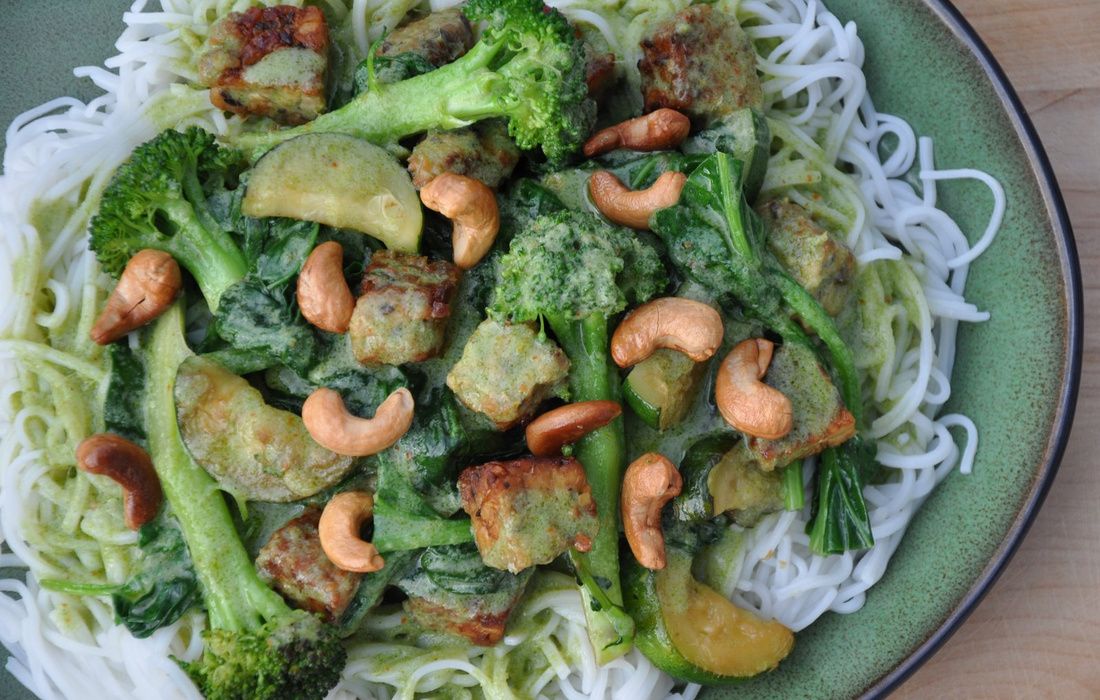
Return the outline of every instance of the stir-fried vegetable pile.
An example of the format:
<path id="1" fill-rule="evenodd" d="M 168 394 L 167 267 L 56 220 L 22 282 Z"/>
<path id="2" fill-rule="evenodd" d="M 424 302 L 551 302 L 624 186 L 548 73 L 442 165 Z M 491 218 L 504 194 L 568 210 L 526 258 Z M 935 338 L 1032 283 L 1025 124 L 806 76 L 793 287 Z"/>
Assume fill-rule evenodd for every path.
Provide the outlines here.
<path id="1" fill-rule="evenodd" d="M 104 409 L 106 429 L 147 451 L 153 469 L 124 468 L 110 450 L 88 456 L 80 466 L 113 476 L 158 515 L 142 525 L 143 564 L 122 587 L 50 580 L 46 586 L 76 594 L 111 595 L 119 620 L 143 637 L 199 606 L 208 616 L 204 655 L 184 667 L 208 698 L 321 698 L 336 684 L 346 660 L 343 638 L 366 635 L 374 610 L 403 605 L 409 638 L 500 644 L 513 609 L 550 569 L 573 572 L 583 597 L 590 641 L 602 664 L 638 646 L 659 667 L 685 680 L 719 684 L 774 668 L 792 649 L 790 630 L 736 607 L 706 583 L 706 561 L 736 553 L 742 531 L 773 511 L 804 508 L 803 460 L 817 458 L 809 531 L 812 550 L 828 555 L 874 544 L 861 491 L 875 467 L 859 431 L 866 421 L 856 360 L 832 316 L 845 306 L 855 261 L 842 243 L 798 204 L 759 195 L 771 144 L 750 42 L 732 17 L 699 5 L 655 23 L 643 45 L 642 86 L 648 116 L 618 125 L 611 119 L 629 86 L 596 42 L 537 0 L 469 0 L 462 10 L 410 21 L 361 57 L 356 96 L 331 92 L 332 109 L 318 115 L 329 39 L 316 9 L 272 8 L 225 16 L 211 34 L 203 75 L 218 106 L 241 114 L 243 124 L 219 139 L 196 127 L 163 133 L 137 149 L 113 176 L 91 227 L 91 244 L 104 270 L 121 279 L 117 295 L 152 283 L 138 252 L 165 252 L 188 273 L 164 297 L 142 296 L 143 317 L 120 313 L 111 332 L 137 334 L 137 351 L 125 340 L 112 346 L 113 374 Z M 275 48 L 260 56 L 239 53 L 246 42 Z M 710 73 L 737 63 L 736 81 Z M 596 127 L 598 107 L 604 132 L 579 154 Z M 674 137 L 657 128 L 657 118 L 675 125 Z"/>

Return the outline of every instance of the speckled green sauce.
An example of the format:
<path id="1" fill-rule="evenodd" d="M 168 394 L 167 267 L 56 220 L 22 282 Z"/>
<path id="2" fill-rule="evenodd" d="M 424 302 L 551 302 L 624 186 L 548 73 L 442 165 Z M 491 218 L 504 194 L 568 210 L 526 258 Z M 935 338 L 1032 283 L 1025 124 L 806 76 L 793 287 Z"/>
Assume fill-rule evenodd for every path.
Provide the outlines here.
<path id="1" fill-rule="evenodd" d="M 884 579 L 870 592 L 865 608 L 854 616 L 827 615 L 798 637 L 794 651 L 776 672 L 730 689 L 707 690 L 702 698 L 839 698 L 861 694 L 911 655 L 947 619 L 1000 550 L 1034 488 L 1050 440 L 1067 360 L 1065 276 L 1048 209 L 1033 166 L 989 80 L 968 50 L 921 0 L 828 0 L 828 6 L 843 20 L 857 20 L 867 52 L 866 69 L 877 108 L 907 117 L 919 133 L 934 136 L 939 167 L 979 167 L 995 175 L 1005 187 L 1010 204 L 999 240 L 972 269 L 967 298 L 994 312 L 991 322 L 962 330 L 949 411 L 963 411 L 976 420 L 982 440 L 973 476 L 952 475 L 932 496 L 911 526 Z M 90 98 L 96 94 L 90 83 L 72 78 L 72 66 L 101 62 L 111 51 L 130 0 L 55 0 L 6 4 L 0 32 L 0 60 L 8 69 L 0 88 L 0 122 L 6 125 L 18 112 L 63 93 Z M 991 202 L 983 184 L 951 183 L 940 186 L 940 203 L 974 240 L 987 222 Z M 15 700 L 32 697 L 9 675 L 0 671 L 0 698 Z"/>

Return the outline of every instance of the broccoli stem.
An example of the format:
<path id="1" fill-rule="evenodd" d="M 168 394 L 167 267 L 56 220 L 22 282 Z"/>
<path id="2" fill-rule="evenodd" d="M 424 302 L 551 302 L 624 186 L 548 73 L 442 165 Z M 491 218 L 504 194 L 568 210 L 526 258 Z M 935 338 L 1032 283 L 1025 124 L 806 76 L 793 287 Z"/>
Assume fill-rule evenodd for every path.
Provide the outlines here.
<path id="1" fill-rule="evenodd" d="M 170 254 L 188 270 L 195 279 L 212 312 L 217 310 L 220 300 L 225 291 L 245 277 L 248 267 L 243 254 L 225 231 L 212 221 L 210 226 L 203 224 L 203 215 L 185 202 L 175 202 L 164 211 L 179 228 L 175 235 L 151 237 L 148 247 L 158 249 Z"/>
<path id="2" fill-rule="evenodd" d="M 377 85 L 359 95 L 338 110 L 321 115 L 309 123 L 290 129 L 241 135 L 235 145 L 252 152 L 254 157 L 290 138 L 309 133 L 344 133 L 376 143 L 389 143 L 406 136 L 434 129 L 454 130 L 486 118 L 504 116 L 502 106 L 494 98 L 500 91 L 494 88 L 505 77 L 486 66 L 500 50 L 500 46 L 481 42 L 461 58 L 427 73 L 394 83 Z"/>
<path id="3" fill-rule="evenodd" d="M 166 497 L 182 528 L 200 582 L 211 625 L 214 629 L 245 631 L 257 629 L 265 620 L 291 613 L 285 602 L 260 579 L 248 554 L 238 536 L 224 496 L 213 479 L 193 461 L 180 436 L 175 407 L 174 390 L 177 368 L 191 353 L 183 336 L 183 303 L 178 301 L 156 322 L 149 340 L 147 355 L 148 381 L 145 410 L 150 455 Z"/>
<path id="4" fill-rule="evenodd" d="M 625 460 L 625 438 L 622 419 L 618 418 L 608 425 L 587 435 L 574 446 L 574 454 L 584 467 L 597 509 L 600 528 L 583 565 L 576 568 L 590 573 L 582 589 L 591 640 L 601 664 L 627 653 L 632 646 L 633 626 L 622 610 L 623 601 L 619 569 L 619 500 Z M 609 357 L 609 339 L 607 318 L 593 315 L 578 321 L 550 315 L 546 319 L 570 361 L 570 390 L 573 401 L 619 400 L 619 385 L 617 372 Z"/>

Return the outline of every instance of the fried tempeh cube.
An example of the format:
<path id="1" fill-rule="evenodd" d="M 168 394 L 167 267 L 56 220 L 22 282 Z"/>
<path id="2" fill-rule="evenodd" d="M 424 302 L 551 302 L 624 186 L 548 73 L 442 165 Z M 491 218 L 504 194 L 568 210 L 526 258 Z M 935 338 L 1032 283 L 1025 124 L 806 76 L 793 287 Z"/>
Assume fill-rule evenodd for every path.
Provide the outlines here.
<path id="1" fill-rule="evenodd" d="M 641 42 L 644 57 L 639 61 L 645 112 L 663 108 L 671 108 L 689 115 L 698 127 L 745 107 L 761 108 L 763 104 L 763 89 L 756 71 L 756 54 L 751 42 L 734 17 L 708 4 L 691 5 L 656 24 Z"/>
<path id="2" fill-rule="evenodd" d="M 311 508 L 274 532 L 258 554 L 256 564 L 260 576 L 285 598 L 299 608 L 322 615 L 333 622 L 339 619 L 353 599 L 363 574 L 340 570 L 328 559 L 321 546 L 318 528 L 321 510 Z"/>
<path id="3" fill-rule="evenodd" d="M 855 419 L 845 407 L 839 393 L 811 349 L 798 344 L 785 344 L 776 350 L 765 378 L 767 384 L 777 389 L 790 399 L 793 410 L 793 428 L 787 435 L 777 440 L 749 437 L 746 442 L 762 470 L 771 471 L 844 442 L 855 433 Z"/>
<path id="4" fill-rule="evenodd" d="M 461 357 L 448 374 L 446 383 L 466 407 L 487 417 L 501 431 L 531 418 L 538 405 L 558 391 L 568 377 L 569 361 L 560 348 L 527 324 L 503 324 L 488 318 L 480 324 L 467 341 Z"/>
<path id="5" fill-rule="evenodd" d="M 572 457 L 529 457 L 510 461 L 494 461 L 464 470 L 458 480 L 464 510 L 471 516 L 477 546 L 485 563 L 491 567 L 517 572 L 538 564 L 547 564 L 572 547 L 586 552 L 599 529 L 595 504 L 582 464 Z"/>
<path id="6" fill-rule="evenodd" d="M 830 232 L 813 220 L 808 210 L 790 200 L 770 200 L 757 206 L 756 211 L 762 218 L 768 233 L 768 245 L 779 261 L 805 289 L 815 297 L 827 313 L 836 317 L 843 308 L 851 290 L 856 271 L 856 261 L 850 250 Z"/>
<path id="7" fill-rule="evenodd" d="M 466 128 L 449 131 L 431 131 L 414 147 L 408 161 L 408 168 L 412 176 L 414 186 L 420 189 L 440 174 L 448 172 L 473 178 L 493 189 L 510 176 L 519 160 L 519 150 L 508 135 L 506 124 L 494 119 Z"/>
<path id="8" fill-rule="evenodd" d="M 363 364 L 399 364 L 424 361 L 437 355 L 443 347 L 445 331 L 450 312 L 450 302 L 459 279 L 459 269 L 450 263 L 398 252 L 384 250 L 375 253 L 365 272 L 360 294 L 350 325 L 350 335 L 353 354 Z"/>
<path id="9" fill-rule="evenodd" d="M 240 13 L 230 13 L 214 24 L 206 43 L 206 50 L 199 60 L 200 81 L 210 88 L 211 102 L 221 109 L 245 116 L 268 117 L 284 124 L 299 124 L 312 120 L 325 110 L 325 74 L 328 64 L 329 33 L 324 16 L 319 8 L 311 6 L 302 8 L 282 5 L 271 7 L 254 7 Z"/>

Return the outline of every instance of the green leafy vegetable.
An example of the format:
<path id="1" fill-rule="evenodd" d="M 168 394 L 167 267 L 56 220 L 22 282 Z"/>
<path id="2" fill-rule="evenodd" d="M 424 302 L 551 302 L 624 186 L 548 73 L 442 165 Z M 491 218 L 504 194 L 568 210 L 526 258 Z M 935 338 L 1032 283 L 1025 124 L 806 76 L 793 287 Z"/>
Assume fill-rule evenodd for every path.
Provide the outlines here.
<path id="1" fill-rule="evenodd" d="M 297 276 L 306 260 L 318 241 L 319 227 L 316 223 L 276 217 L 259 219 L 243 216 L 238 218 L 237 231 L 242 240 L 242 250 L 249 262 L 249 278 L 268 288 L 281 289 Z"/>
<path id="2" fill-rule="evenodd" d="M 132 350 L 124 339 L 113 344 L 108 349 L 111 365 L 111 373 L 103 409 L 103 414 L 106 431 L 119 435 L 135 443 L 144 445 L 146 434 L 144 422 L 143 407 L 145 388 L 145 369 L 140 355 Z"/>
<path id="3" fill-rule="evenodd" d="M 396 581 L 397 586 L 409 596 L 405 606 L 416 622 L 429 628 L 458 633 L 464 625 L 474 621 L 474 627 L 497 627 L 503 632 L 503 623 L 521 595 L 534 569 L 515 574 L 488 567 L 483 563 L 476 547 L 472 543 L 426 548 L 405 576 Z M 487 642 L 490 634 L 481 628 L 475 634 L 485 634 Z"/>
<path id="4" fill-rule="evenodd" d="M 340 636 L 347 637 L 356 633 L 361 627 L 368 614 L 379 604 L 386 589 L 397 580 L 407 575 L 419 556 L 418 550 L 388 552 L 384 557 L 385 565 L 381 570 L 364 575 L 353 599 L 338 622 Z"/>
<path id="5" fill-rule="evenodd" d="M 269 290 L 258 279 L 248 278 L 228 289 L 223 296 L 221 305 L 214 317 L 213 328 L 217 335 L 229 344 L 234 356 L 241 358 L 251 365 L 248 369 L 252 371 L 280 364 L 304 371 L 312 364 L 316 348 L 315 334 L 300 318 L 281 292 Z M 226 361 L 230 369 L 241 370 L 239 362 Z"/>
<path id="6" fill-rule="evenodd" d="M 728 153 L 743 164 L 744 194 L 749 203 L 755 200 L 763 184 L 767 170 L 771 144 L 771 133 L 766 116 L 760 110 L 753 108 L 744 108 L 721 118 L 706 129 L 690 137 L 683 145 L 683 150 L 690 154 L 712 154 L 718 152 Z"/>
<path id="7" fill-rule="evenodd" d="M 456 485 L 458 458 L 466 453 L 469 444 L 453 395 L 449 390 L 433 388 L 417 396 L 418 411 L 408 432 L 392 447 L 377 456 L 380 474 L 390 470 L 399 472 L 436 512 L 446 516 L 457 512 L 461 506 Z"/>
<path id="8" fill-rule="evenodd" d="M 461 544 L 474 541 L 469 519 L 449 519 L 438 513 L 424 496 L 413 486 L 408 468 L 417 466 L 392 462 L 380 461 L 373 518 L 374 526 L 373 543 L 382 552 L 401 551 L 439 545 Z"/>
<path id="9" fill-rule="evenodd" d="M 822 454 L 817 477 L 818 496 L 815 500 L 811 519 L 808 529 L 814 551 L 823 554 L 837 554 L 852 550 L 864 549 L 873 545 L 874 541 L 866 505 L 862 493 L 866 480 L 865 465 L 873 462 L 874 454 L 858 435 L 839 449 L 828 449 Z"/>
<path id="10" fill-rule="evenodd" d="M 843 340 L 832 319 L 809 294 L 776 261 L 766 246 L 764 227 L 749 207 L 742 192 L 742 163 L 719 151 L 705 159 L 689 176 L 677 205 L 654 213 L 653 229 L 668 247 L 670 257 L 681 272 L 711 290 L 729 310 L 744 309 L 788 342 L 814 346 L 802 327 L 808 328 L 825 344 L 843 401 L 860 424 L 862 413 L 860 382 L 851 350 Z M 869 547 L 874 543 L 862 494 L 862 465 L 873 459 L 855 438 L 841 447 L 826 450 L 819 475 L 814 516 L 809 526 L 812 550 L 822 554 Z M 793 489 L 788 497 L 792 504 L 798 501 Z"/>
<path id="11" fill-rule="evenodd" d="M 126 626 L 135 637 L 146 638 L 159 629 L 175 622 L 200 599 L 198 583 L 183 536 L 173 522 L 162 512 L 157 518 L 141 528 L 139 542 L 142 554 L 138 569 L 126 583 L 118 585 L 86 584 L 55 580 L 43 580 L 41 585 L 49 590 L 76 595 L 110 595 L 118 622 Z"/>

